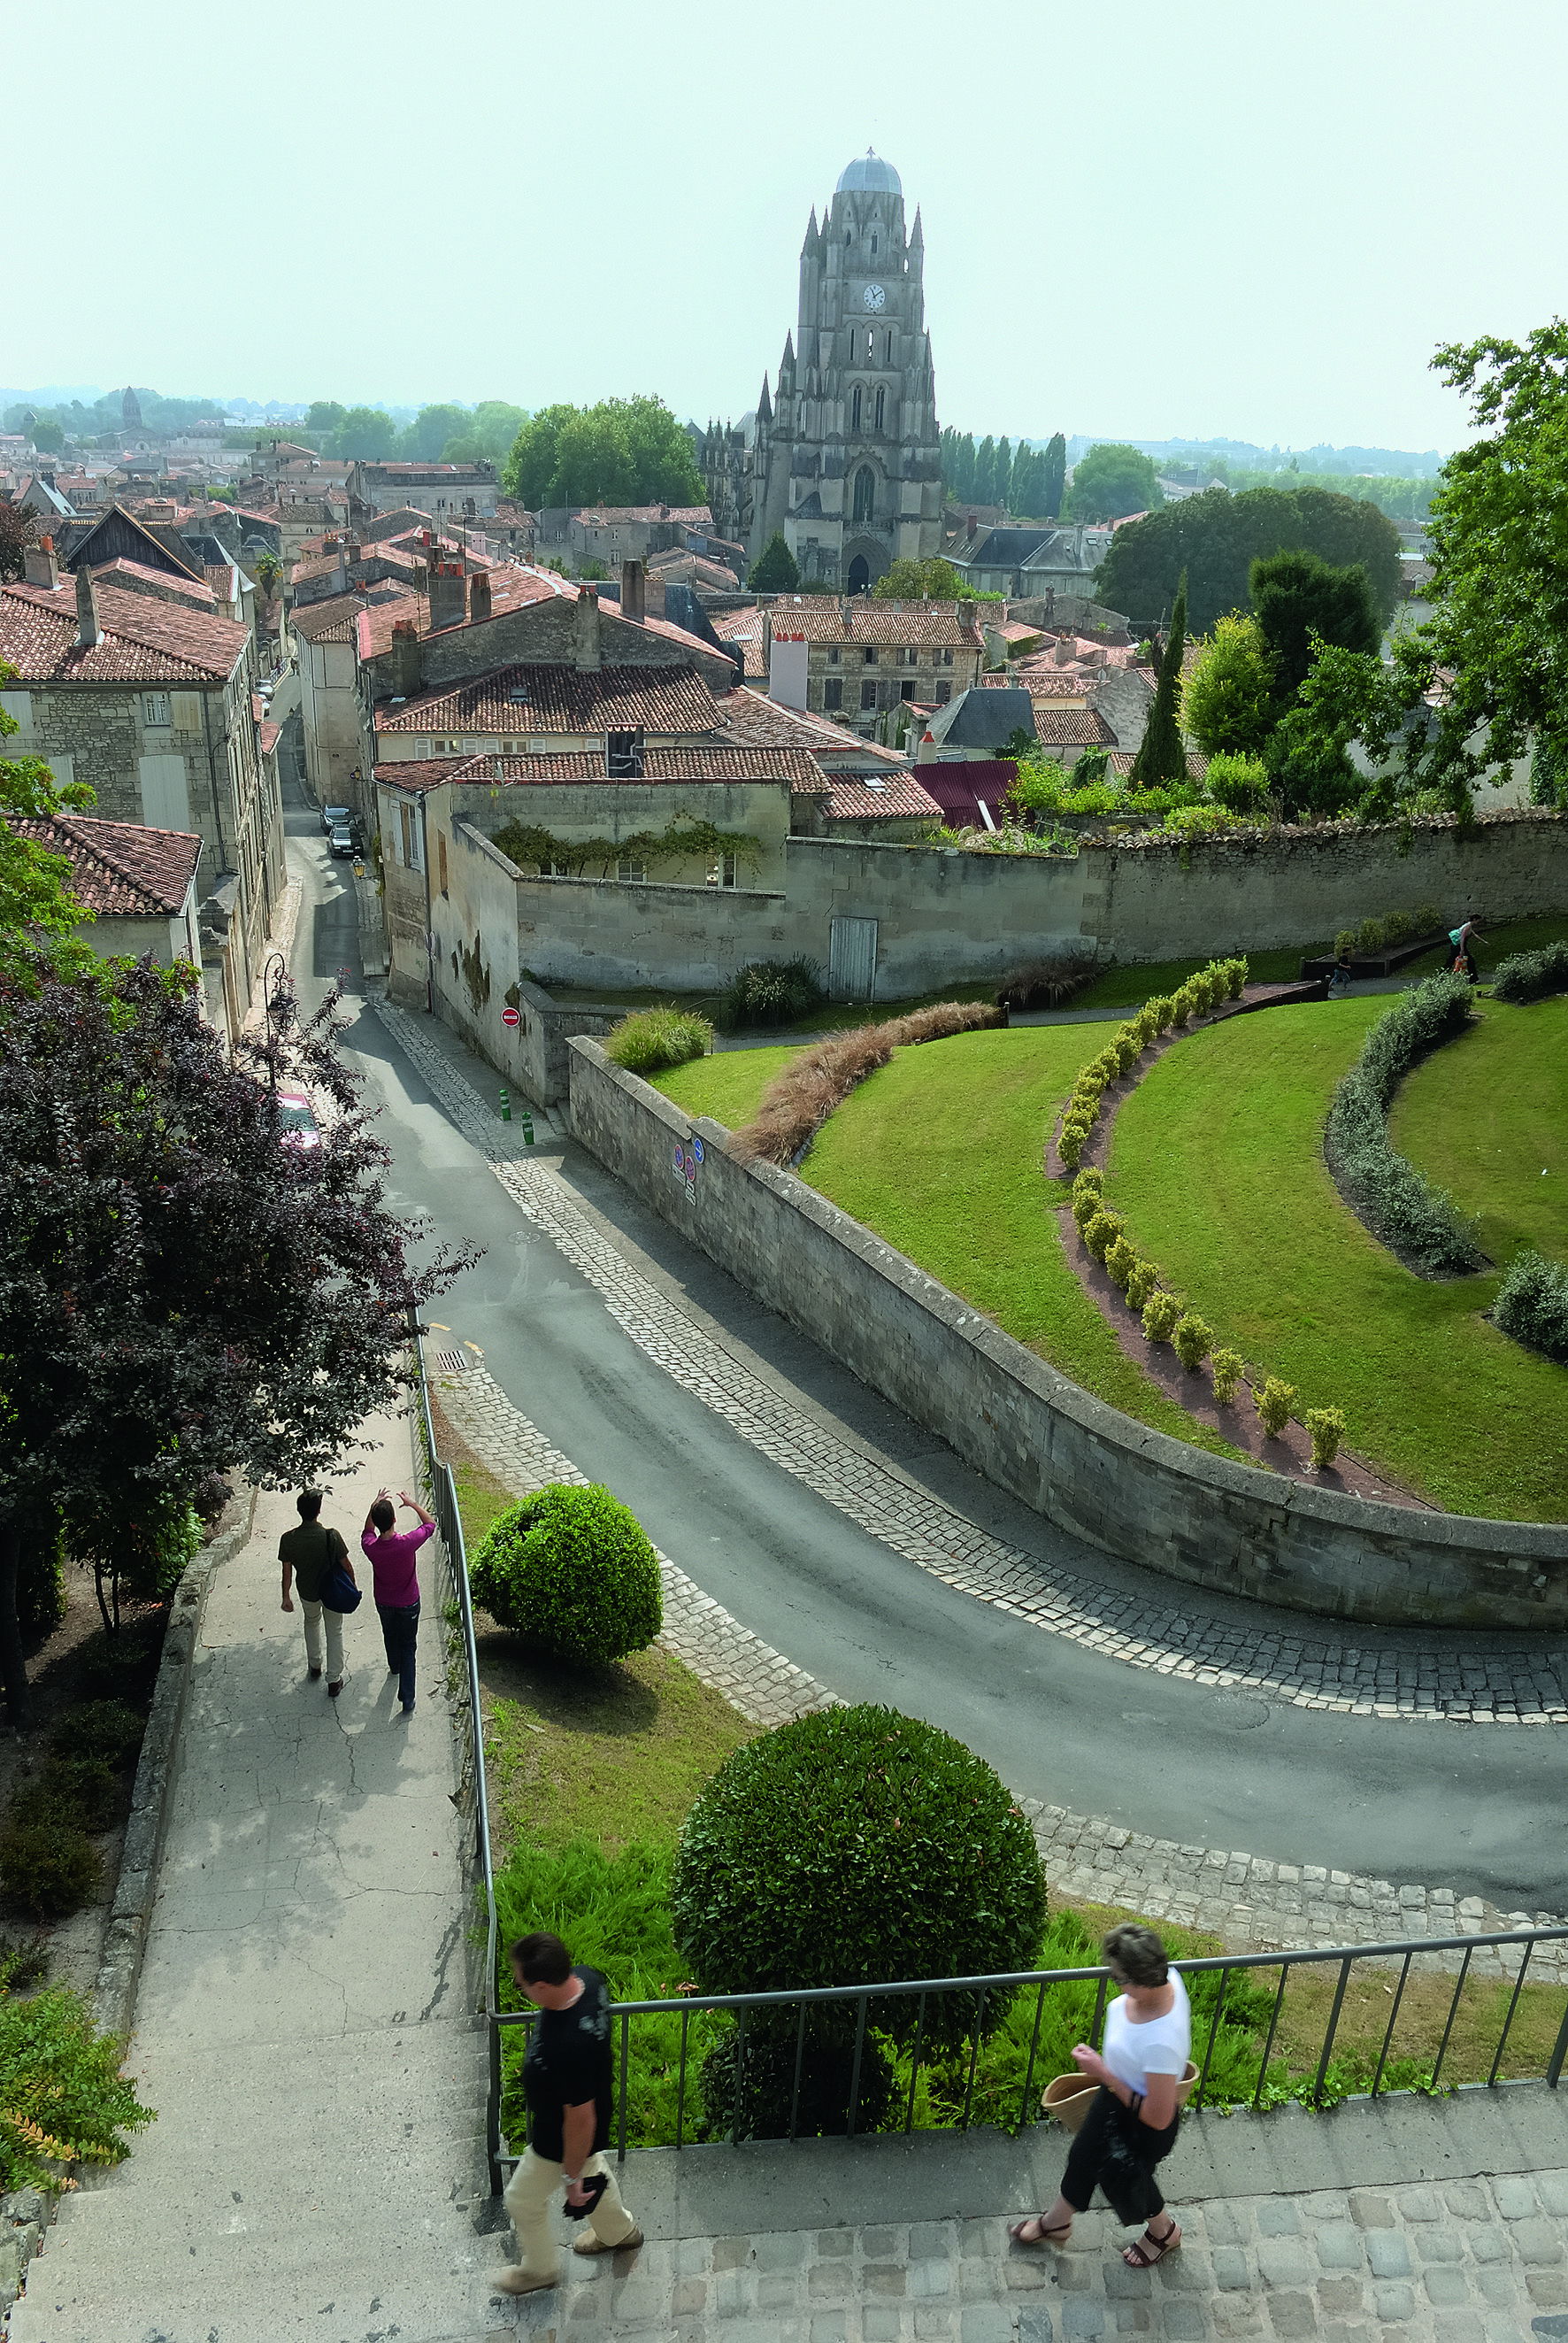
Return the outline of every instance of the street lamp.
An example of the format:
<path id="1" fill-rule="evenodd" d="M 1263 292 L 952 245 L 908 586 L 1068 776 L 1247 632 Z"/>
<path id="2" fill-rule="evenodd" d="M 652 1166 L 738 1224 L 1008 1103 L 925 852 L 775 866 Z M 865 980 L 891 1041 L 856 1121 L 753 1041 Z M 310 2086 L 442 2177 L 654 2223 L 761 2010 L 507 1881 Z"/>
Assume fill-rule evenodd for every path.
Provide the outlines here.
<path id="1" fill-rule="evenodd" d="M 267 1043 L 267 1061 L 270 1090 L 276 1097 L 276 1061 L 274 1042 L 274 1027 L 275 1014 L 288 1005 L 288 972 L 286 960 L 281 951 L 276 950 L 266 960 L 263 974 L 264 1006 Z"/>

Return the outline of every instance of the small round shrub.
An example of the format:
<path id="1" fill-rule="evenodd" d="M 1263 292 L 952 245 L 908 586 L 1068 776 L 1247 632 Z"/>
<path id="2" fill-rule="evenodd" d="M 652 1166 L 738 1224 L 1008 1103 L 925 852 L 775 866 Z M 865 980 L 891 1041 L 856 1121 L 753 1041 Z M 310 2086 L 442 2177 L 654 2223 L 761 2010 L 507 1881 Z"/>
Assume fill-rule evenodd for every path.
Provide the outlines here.
<path id="1" fill-rule="evenodd" d="M 112 1699 L 87 1702 L 73 1707 L 59 1718 L 50 1735 L 50 1751 L 64 1759 L 99 1759 L 113 1769 L 132 1765 L 138 1755 L 145 1729 L 144 1719 L 126 1702 Z"/>
<path id="2" fill-rule="evenodd" d="M 1132 1068 L 1141 1053 L 1141 1044 L 1134 1029 L 1129 1026 L 1120 1029 L 1113 1045 L 1118 1060 L 1118 1072 L 1123 1076 Z"/>
<path id="3" fill-rule="evenodd" d="M 1298 1396 L 1297 1388 L 1270 1375 L 1253 1395 L 1257 1413 L 1266 1434 L 1277 1438 L 1286 1427 Z"/>
<path id="4" fill-rule="evenodd" d="M 1212 1346 L 1212 1330 L 1201 1317 L 1188 1312 L 1178 1322 L 1171 1337 L 1182 1366 L 1191 1372 L 1198 1369 Z"/>
<path id="5" fill-rule="evenodd" d="M 558 1658 L 581 1666 L 610 1662 L 652 1644 L 663 1622 L 658 1558 L 633 1514 L 603 1486 L 548 1485 L 498 1516 L 469 1564 L 472 1595 L 504 1629 L 529 1637 Z"/>
<path id="6" fill-rule="evenodd" d="M 1312 1459 L 1314 1469 L 1325 1470 L 1333 1463 L 1345 1432 L 1345 1420 L 1342 1411 L 1337 1408 L 1308 1410 L 1303 1421 L 1312 1441 Z"/>
<path id="7" fill-rule="evenodd" d="M 1085 1167 L 1075 1178 L 1072 1191 L 1075 1212 L 1080 1199 L 1091 1194 L 1099 1195 L 1103 1192 L 1104 1177 L 1103 1171 L 1097 1167 Z"/>
<path id="8" fill-rule="evenodd" d="M 711 1050 L 714 1028 L 706 1017 L 668 1005 L 628 1013 L 605 1038 L 603 1045 L 611 1061 L 625 1070 L 643 1076 L 689 1062 L 707 1054 Z"/>
<path id="9" fill-rule="evenodd" d="M 1250 971 L 1249 963 L 1245 956 L 1237 956 L 1223 963 L 1227 975 L 1230 999 L 1240 999 L 1243 992 Z"/>
<path id="10" fill-rule="evenodd" d="M 1402 911 L 1395 911 L 1386 916 L 1383 924 L 1383 940 L 1386 946 L 1392 948 L 1403 944 L 1414 931 L 1414 923 L 1412 914 Z"/>
<path id="11" fill-rule="evenodd" d="M 1138 1259 L 1136 1250 L 1124 1234 L 1116 1238 L 1106 1250 L 1103 1265 L 1113 1284 L 1124 1292 Z"/>
<path id="12" fill-rule="evenodd" d="M 8 1821 L 31 1825 L 56 1823 L 94 1833 L 110 1829 L 121 1819 L 126 1805 L 126 1786 L 109 1764 L 97 1756 L 53 1757 L 35 1778 L 19 1790 L 11 1805 Z"/>
<path id="13" fill-rule="evenodd" d="M 1145 1004 L 1139 1011 L 1133 1022 L 1134 1028 L 1140 1038 L 1141 1048 L 1147 1049 L 1157 1036 L 1160 1030 L 1159 1021 L 1150 1005 Z"/>
<path id="14" fill-rule="evenodd" d="M 1075 1080 L 1072 1095 L 1075 1100 L 1079 1098 L 1092 1099 L 1096 1104 L 1106 1085 L 1105 1076 L 1091 1064 L 1082 1069 Z"/>
<path id="15" fill-rule="evenodd" d="M 1170 1293 L 1157 1290 L 1146 1299 L 1141 1314 L 1142 1332 L 1151 1342 L 1170 1342 L 1183 1313 L 1181 1302 Z"/>
<path id="16" fill-rule="evenodd" d="M 675 1862 L 670 1902 L 673 1934 L 688 1973 L 705 1992 L 759 1991 L 1026 1970 L 1037 1957 L 1046 1916 L 1046 1888 L 1030 1825 L 990 1765 L 945 1732 L 884 1706 L 865 1704 L 807 1714 L 739 1747 L 714 1774 L 689 1814 Z M 968 1996 L 950 1995 L 927 2002 L 923 2039 L 930 2049 L 965 2038 L 977 2020 Z M 875 2006 L 870 2024 L 894 2039 L 910 2039 L 920 2018 L 917 1996 Z M 988 2033 L 1004 2018 L 1007 1995 L 989 1996 L 979 2022 Z"/>
<path id="17" fill-rule="evenodd" d="M 1211 757 L 1203 780 L 1211 798 L 1231 813 L 1256 818 L 1266 812 L 1268 798 L 1268 774 L 1261 759 L 1233 753 L 1221 752 Z"/>
<path id="18" fill-rule="evenodd" d="M 1492 1310 L 1494 1321 L 1511 1339 L 1553 1360 L 1568 1364 L 1568 1266 L 1551 1261 L 1532 1247 L 1516 1253 L 1503 1279 Z"/>
<path id="19" fill-rule="evenodd" d="M 725 1031 L 746 1026 L 779 1027 L 794 1022 L 820 1007 L 827 998 L 819 964 L 802 955 L 787 960 L 759 960 L 747 963 L 737 972 L 720 998 L 716 1011 L 716 1021 Z"/>
<path id="20" fill-rule="evenodd" d="M 1231 1348 L 1214 1350 L 1210 1360 L 1215 1400 L 1221 1405 L 1229 1405 L 1233 1402 L 1244 1370 L 1244 1361 L 1241 1353 Z"/>
<path id="21" fill-rule="evenodd" d="M 1113 1212 L 1102 1210 L 1092 1217 L 1082 1231 L 1083 1242 L 1088 1250 L 1096 1260 L 1102 1262 L 1111 1243 L 1122 1234 L 1125 1225 L 1123 1216 Z"/>
<path id="22" fill-rule="evenodd" d="M 1155 1020 L 1157 1031 L 1163 1032 L 1171 1027 L 1176 1013 L 1174 997 L 1169 995 L 1156 996 L 1148 1005 Z"/>
<path id="23" fill-rule="evenodd" d="M 63 1918 L 81 1908 L 97 1893 L 102 1869 L 99 1854 L 85 1832 L 55 1819 L 49 1822 L 8 1822 L 0 1832 L 0 1889 L 8 1900 L 41 1920 Z"/>
<path id="24" fill-rule="evenodd" d="M 1445 924 L 1442 912 L 1434 906 L 1429 904 L 1418 908 L 1414 914 L 1414 932 L 1419 937 L 1432 936 L 1443 931 Z"/>
<path id="25" fill-rule="evenodd" d="M 1194 997 L 1190 984 L 1184 983 L 1171 998 L 1171 1021 L 1174 1027 L 1183 1027 L 1189 1022 L 1196 1005 Z"/>
<path id="26" fill-rule="evenodd" d="M 1150 1299 L 1159 1288 L 1160 1272 L 1156 1263 L 1141 1259 L 1136 1261 L 1130 1273 L 1124 1291 L 1128 1305 L 1141 1313 Z"/>
<path id="27" fill-rule="evenodd" d="M 1384 930 L 1382 920 L 1369 917 L 1362 921 L 1357 930 L 1357 943 L 1359 950 L 1365 955 L 1374 954 L 1382 950 L 1384 940 Z"/>
<path id="28" fill-rule="evenodd" d="M 1091 1128 L 1086 1121 L 1070 1117 L 1064 1122 L 1057 1141 L 1057 1151 L 1062 1163 L 1071 1170 L 1077 1169 Z"/>
<path id="29" fill-rule="evenodd" d="M 1098 1213 L 1104 1209 L 1100 1175 L 1091 1169 L 1079 1173 L 1073 1188 L 1071 1209 L 1074 1221 L 1081 1233 Z M 1092 1178 L 1093 1185 L 1086 1184 Z"/>
<path id="30" fill-rule="evenodd" d="M 1333 942 L 1333 950 L 1336 958 L 1354 954 L 1356 948 L 1356 932 L 1353 929 L 1346 928 L 1336 931 Z"/>

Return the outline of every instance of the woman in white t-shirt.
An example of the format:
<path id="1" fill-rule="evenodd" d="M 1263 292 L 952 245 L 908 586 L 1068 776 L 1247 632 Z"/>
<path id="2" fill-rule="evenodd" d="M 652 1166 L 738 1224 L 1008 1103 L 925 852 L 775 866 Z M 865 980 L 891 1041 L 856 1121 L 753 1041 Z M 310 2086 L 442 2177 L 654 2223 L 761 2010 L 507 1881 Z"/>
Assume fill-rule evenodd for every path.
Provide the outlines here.
<path id="1" fill-rule="evenodd" d="M 1182 1978 L 1169 1968 L 1163 1944 L 1154 1930 L 1129 1923 L 1108 1932 L 1101 1953 L 1114 1980 L 1125 1989 L 1107 2008 L 1102 2052 L 1080 2044 L 1071 2054 L 1078 2068 L 1101 2087 L 1070 2149 L 1059 2197 L 1049 2209 L 1011 2226 L 1010 2235 L 1020 2246 L 1065 2245 L 1076 2212 L 1087 2210 L 1098 2184 L 1123 2223 L 1144 2222 L 1143 2235 L 1122 2251 L 1129 2267 L 1146 2269 L 1181 2245 L 1181 2232 L 1154 2179 L 1155 2168 L 1175 2144 L 1179 2125 L 1177 2089 L 1191 2056 L 1191 2011 Z"/>

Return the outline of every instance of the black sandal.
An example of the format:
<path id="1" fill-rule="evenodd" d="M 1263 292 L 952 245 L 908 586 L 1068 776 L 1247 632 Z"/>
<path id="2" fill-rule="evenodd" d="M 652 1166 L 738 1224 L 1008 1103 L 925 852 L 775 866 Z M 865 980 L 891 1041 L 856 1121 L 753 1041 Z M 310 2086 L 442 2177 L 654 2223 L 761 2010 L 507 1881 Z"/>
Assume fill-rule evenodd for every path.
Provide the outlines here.
<path id="1" fill-rule="evenodd" d="M 1151 2268 L 1169 2253 L 1181 2247 L 1182 2235 L 1173 2217 L 1169 2228 L 1162 2237 L 1156 2238 L 1147 2227 L 1142 2237 L 1122 2250 L 1122 2258 L 1130 2268 L 1139 2270 Z"/>
<path id="2" fill-rule="evenodd" d="M 1053 2227 L 1047 2225 L 1042 2214 L 1036 2214 L 1009 2227 L 1009 2236 L 1014 2243 L 1028 2247 L 1064 2242 L 1070 2237 L 1072 2225 L 1071 2220 Z M 1037 2234 L 1030 2237 L 1023 2233 L 1032 2227 Z"/>

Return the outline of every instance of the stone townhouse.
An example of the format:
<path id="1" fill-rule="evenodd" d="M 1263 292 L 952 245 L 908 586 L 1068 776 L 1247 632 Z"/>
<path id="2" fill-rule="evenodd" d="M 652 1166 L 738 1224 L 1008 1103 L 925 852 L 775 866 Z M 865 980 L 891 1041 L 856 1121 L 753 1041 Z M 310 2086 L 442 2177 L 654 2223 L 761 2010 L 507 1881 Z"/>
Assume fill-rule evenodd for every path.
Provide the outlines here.
<path id="1" fill-rule="evenodd" d="M 47 760 L 60 779 L 91 784 L 100 819 L 198 835 L 203 848 L 202 929 L 234 957 L 236 985 L 246 998 L 262 960 L 273 908 L 286 880 L 281 812 L 276 784 L 261 771 L 253 712 L 255 662 L 252 637 L 245 627 L 216 614 L 105 584 L 87 568 L 62 580 L 49 549 L 30 553 L 25 581 L 0 588 L 0 659 L 15 671 L 3 701 L 18 724 L 15 749 Z"/>
<path id="2" fill-rule="evenodd" d="M 970 687 L 980 676 L 987 655 L 976 613 L 959 602 L 882 600 L 863 596 L 842 601 L 823 596 L 786 597 L 763 608 L 761 635 L 751 656 L 765 675 L 770 698 L 835 719 L 868 738 L 886 715 L 905 703 L 939 708 Z M 731 613 L 719 622 L 719 632 L 729 632 L 741 614 Z"/>
<path id="3" fill-rule="evenodd" d="M 351 511 L 373 515 L 396 507 L 414 507 L 445 525 L 486 518 L 496 511 L 499 492 L 495 465 L 487 459 L 456 464 L 357 460 L 347 468 L 347 485 Z"/>
<path id="4" fill-rule="evenodd" d="M 608 508 L 603 505 L 578 509 L 568 520 L 566 538 L 568 566 L 579 573 L 592 562 L 608 575 L 618 576 L 625 559 L 647 560 L 650 555 L 672 549 L 688 549 L 689 537 L 694 534 L 706 541 L 712 529 L 712 518 L 707 507 L 674 508 L 665 504 Z"/>

